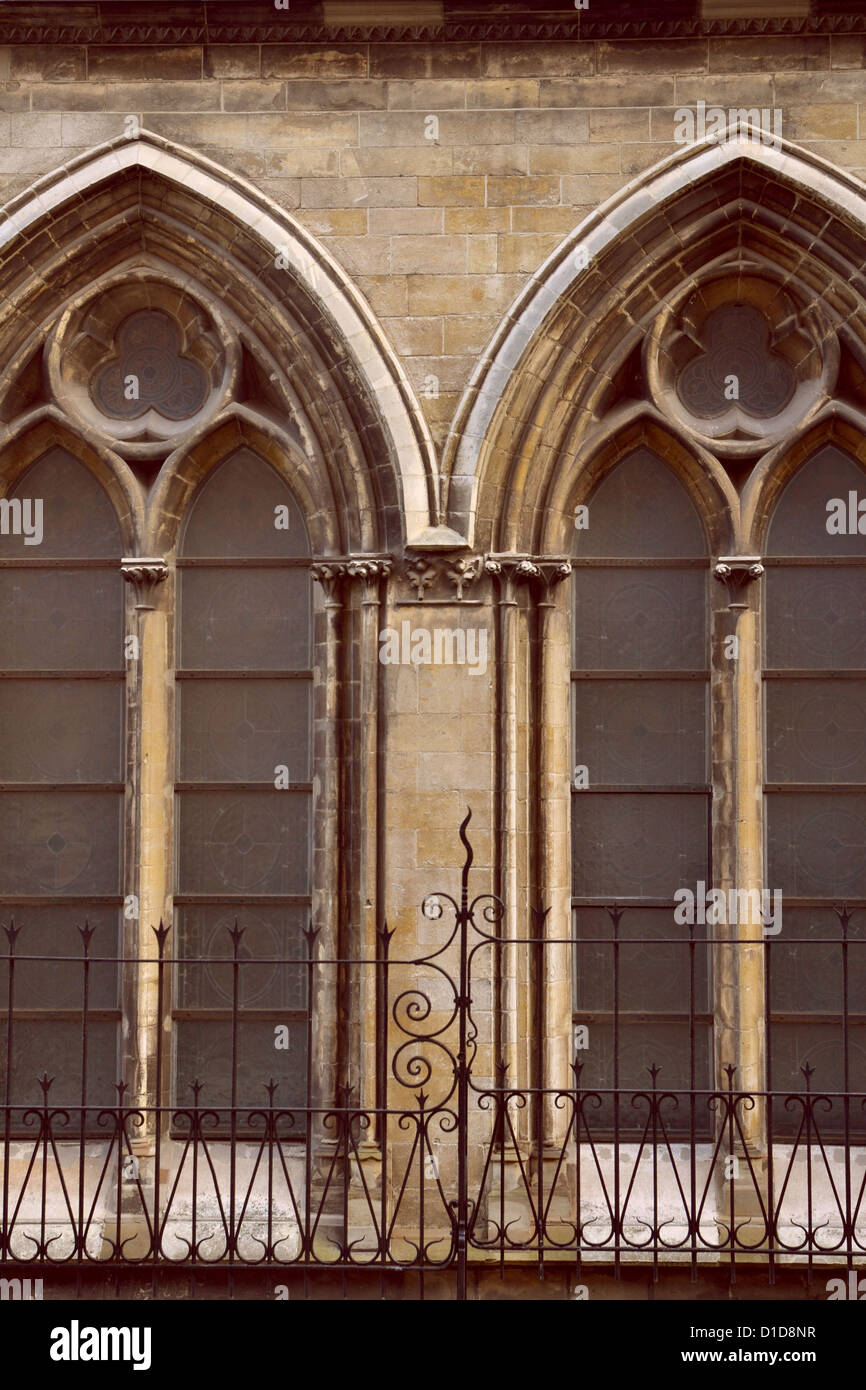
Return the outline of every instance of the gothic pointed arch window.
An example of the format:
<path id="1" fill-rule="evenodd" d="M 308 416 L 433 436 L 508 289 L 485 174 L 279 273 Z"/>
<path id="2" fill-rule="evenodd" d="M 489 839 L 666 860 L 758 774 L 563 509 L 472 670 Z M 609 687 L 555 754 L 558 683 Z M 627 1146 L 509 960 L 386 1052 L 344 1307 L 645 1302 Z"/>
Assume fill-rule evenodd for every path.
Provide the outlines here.
<path id="1" fill-rule="evenodd" d="M 263 1082 L 278 1081 L 277 1105 L 299 1104 L 305 1096 L 306 1018 L 305 929 L 311 904 L 311 688 L 312 606 L 309 541 L 302 513 L 287 483 L 253 451 L 243 448 L 220 463 L 197 489 L 183 526 L 178 556 L 176 799 L 176 911 L 179 955 L 197 960 L 178 969 L 175 1003 L 175 1094 L 179 1105 L 190 1102 L 194 1083 L 202 1084 L 201 1102 L 212 1107 L 235 1103 L 251 1107 L 267 1101 Z M 237 980 L 232 963 L 235 923 L 240 931 Z M 238 987 L 238 1036 L 231 1025 L 234 987 Z"/>
<path id="2" fill-rule="evenodd" d="M 866 1031 L 861 1004 L 866 994 L 866 951 L 859 944 L 866 935 L 866 566 L 857 502 L 866 490 L 864 467 L 832 443 L 818 450 L 789 480 L 772 513 L 767 540 L 764 617 L 765 825 L 768 882 L 783 895 L 784 932 L 769 944 L 770 1045 L 768 1051 L 769 1074 L 775 1090 L 800 1092 L 807 1070 L 812 1089 L 831 1096 L 819 1117 L 823 1131 L 840 1136 L 847 1126 L 862 1137 L 865 1125 L 859 1105 L 847 1103 L 841 1093 L 866 1091 Z M 778 1133 L 795 1132 L 802 1119 L 798 1109 L 776 1104 L 773 1119 Z M 839 939 L 842 925 L 850 946 Z"/>
<path id="3" fill-rule="evenodd" d="M 35 1077 L 52 1078 L 45 1097 L 51 1105 L 70 1105 L 67 1130 L 75 1131 L 83 1112 L 91 1130 L 99 1107 L 116 1101 L 120 1012 L 118 968 L 110 960 L 118 955 L 123 905 L 125 750 L 124 586 L 121 576 L 122 534 L 112 503 L 92 472 L 69 452 L 54 446 L 27 468 L 3 499 L 0 544 L 0 908 L 16 930 L 14 992 L 17 1020 L 11 1052 L 0 1057 L 3 1087 L 10 1069 L 10 1104 L 22 1108 L 42 1101 Z M 10 981 L 8 960 L 3 961 L 0 993 L 5 1009 Z M 25 1109 L 12 1111 L 10 1129 L 19 1129 Z M 95 963 L 86 973 L 80 965 L 86 946 Z M 86 1007 L 89 1017 L 83 1046 L 81 1018 Z"/>
<path id="4" fill-rule="evenodd" d="M 572 701 L 574 771 L 572 801 L 575 1025 L 587 1031 L 577 1039 L 583 1086 L 643 1090 L 649 1082 L 648 1067 L 660 1067 L 660 1086 L 677 1089 L 706 1085 L 712 1050 L 708 966 L 703 927 L 696 926 L 693 981 L 696 1030 L 690 1034 L 690 929 L 674 921 L 675 892 L 683 885 L 711 882 L 709 753 L 708 556 L 703 526 L 682 481 L 654 452 L 642 447 L 621 459 L 602 479 L 588 500 L 589 527 L 576 532 L 573 584 Z M 639 1128 L 646 1118 L 624 1098 L 617 1123 Z M 687 1111 L 670 1119 L 674 1127 L 689 1124 Z M 606 1100 L 603 1118 L 612 1123 L 612 1104 Z"/>

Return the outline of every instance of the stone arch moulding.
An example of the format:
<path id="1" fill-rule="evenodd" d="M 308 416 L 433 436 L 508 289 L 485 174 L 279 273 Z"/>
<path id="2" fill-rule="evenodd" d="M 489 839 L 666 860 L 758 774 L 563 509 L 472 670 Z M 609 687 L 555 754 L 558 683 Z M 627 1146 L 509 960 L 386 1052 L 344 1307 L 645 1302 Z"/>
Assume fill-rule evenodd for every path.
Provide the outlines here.
<path id="1" fill-rule="evenodd" d="M 476 368 L 455 415 L 443 453 L 446 522 L 478 548 L 541 552 L 543 535 L 556 528 L 548 513 L 554 476 L 565 456 L 579 459 L 611 421 L 612 382 L 647 335 L 661 306 L 694 286 L 708 265 L 725 262 L 728 274 L 761 275 L 770 264 L 803 306 L 818 303 L 833 331 L 861 368 L 866 358 L 866 186 L 848 173 L 782 139 L 769 146 L 746 133 L 725 140 L 710 138 L 683 148 L 633 181 L 582 222 L 538 269 L 507 313 Z M 822 413 L 820 400 L 812 407 L 812 422 Z"/>
<path id="2" fill-rule="evenodd" d="M 414 542 L 441 543 L 438 465 L 430 433 L 402 366 L 367 303 L 337 262 L 300 224 L 246 180 L 198 154 L 141 129 L 133 139 L 120 135 L 44 177 L 5 206 L 0 231 L 0 348 L 10 362 L 26 361 L 69 304 L 109 269 L 169 266 L 189 279 L 191 293 L 202 291 L 271 350 L 275 372 L 287 379 L 283 400 L 300 399 L 319 432 L 317 456 L 330 462 L 331 474 L 320 506 L 334 502 L 339 515 L 339 552 L 382 550 Z"/>

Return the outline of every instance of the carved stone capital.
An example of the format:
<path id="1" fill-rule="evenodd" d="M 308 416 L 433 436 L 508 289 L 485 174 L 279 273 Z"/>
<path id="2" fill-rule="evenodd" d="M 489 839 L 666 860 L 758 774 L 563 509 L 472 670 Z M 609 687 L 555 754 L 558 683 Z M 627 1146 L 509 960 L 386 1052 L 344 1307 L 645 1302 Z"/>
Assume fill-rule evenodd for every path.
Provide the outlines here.
<path id="1" fill-rule="evenodd" d="M 392 570 L 392 561 L 389 557 L 357 556 L 331 559 L 318 561 L 311 565 L 311 576 L 323 587 L 327 605 L 339 605 L 341 585 L 345 582 L 355 582 L 360 580 L 366 584 L 377 583 L 379 579 L 390 574 Z"/>
<path id="2" fill-rule="evenodd" d="M 490 555 L 485 561 L 485 571 L 493 577 L 501 577 L 512 583 L 531 585 L 535 592 L 546 593 L 565 580 L 572 572 L 571 562 L 565 558 L 548 558 L 513 555 Z"/>
<path id="3" fill-rule="evenodd" d="M 749 604 L 746 594 L 748 586 L 763 575 L 764 569 L 759 556 L 724 556 L 719 558 L 713 569 L 714 578 L 727 586 L 729 598 L 728 608 L 733 611 L 749 609 Z"/>
<path id="4" fill-rule="evenodd" d="M 123 578 L 134 586 L 136 601 L 135 610 L 148 611 L 155 609 L 156 588 L 166 580 L 168 573 L 168 568 L 165 560 L 159 557 L 124 557 L 121 561 L 121 571 Z"/>

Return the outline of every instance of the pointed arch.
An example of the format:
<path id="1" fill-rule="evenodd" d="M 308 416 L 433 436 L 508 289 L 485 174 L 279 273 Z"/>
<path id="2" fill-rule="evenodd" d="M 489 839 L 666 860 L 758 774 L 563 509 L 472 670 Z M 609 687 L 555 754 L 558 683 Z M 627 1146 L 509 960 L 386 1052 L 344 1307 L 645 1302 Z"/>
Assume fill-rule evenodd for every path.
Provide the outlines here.
<path id="1" fill-rule="evenodd" d="M 107 273 L 166 267 L 237 320 L 249 342 L 255 339 L 276 380 L 284 377 L 317 443 L 318 462 L 331 475 L 322 481 L 324 497 L 343 494 L 337 550 L 396 548 L 439 522 L 437 465 L 430 433 L 402 366 L 365 300 L 330 254 L 295 220 L 251 184 L 204 157 L 142 130 L 135 139 L 119 136 L 43 178 L 6 206 L 0 231 L 0 347 L 6 360 L 23 360 L 36 349 L 65 306 Z"/>
<path id="2" fill-rule="evenodd" d="M 303 512 L 314 552 L 324 556 L 338 553 L 340 538 L 336 520 L 341 499 L 334 496 L 331 506 L 323 506 L 314 465 L 285 429 L 275 422 L 246 407 L 237 404 L 230 407 L 204 428 L 194 440 L 188 441 L 167 459 L 156 481 L 150 503 L 146 548 L 160 554 L 175 549 L 180 528 L 197 489 L 207 476 L 236 449 L 246 446 L 272 466 L 283 479 L 289 482 Z"/>
<path id="3" fill-rule="evenodd" d="M 742 501 L 742 523 L 743 545 L 753 553 L 763 553 L 770 523 L 782 494 L 797 473 L 819 450 L 828 445 L 835 445 L 866 468 L 866 417 L 843 402 L 834 402 L 823 411 L 819 418 L 803 427 L 795 436 L 764 456 L 744 487 Z"/>
<path id="4" fill-rule="evenodd" d="M 730 478 L 712 455 L 688 438 L 651 406 L 639 403 L 615 413 L 579 459 L 573 454 L 574 468 L 560 467 L 552 476 L 545 504 L 538 549 L 540 553 L 561 553 L 570 548 L 572 519 L 575 505 L 585 503 L 599 483 L 624 457 L 643 446 L 663 460 L 684 486 L 702 522 L 709 552 L 724 553 L 731 547 L 738 529 L 739 499 Z"/>
<path id="5" fill-rule="evenodd" d="M 128 554 L 140 553 L 145 527 L 143 501 L 124 462 L 86 432 L 74 431 L 56 408 L 48 406 L 26 413 L 0 432 L 0 451 L 4 458 L 3 476 L 0 480 L 0 493 L 9 493 L 21 477 L 37 460 L 54 447 L 62 448 L 95 475 L 113 506 L 123 539 L 124 550 Z"/>
<path id="6" fill-rule="evenodd" d="M 478 365 L 456 412 L 443 455 L 447 523 L 480 547 L 504 548 L 498 529 L 499 498 L 523 489 L 521 534 L 514 543 L 523 550 L 536 549 L 551 478 L 565 455 L 579 457 L 601 431 L 613 380 L 646 335 L 659 306 L 715 263 L 735 261 L 744 270 L 761 261 L 811 304 L 819 295 L 841 339 L 862 361 L 866 355 L 866 188 L 860 181 L 813 154 L 780 140 L 776 149 L 744 134 L 722 142 L 710 138 L 681 150 L 634 180 L 582 222 L 540 267 L 509 310 Z"/>

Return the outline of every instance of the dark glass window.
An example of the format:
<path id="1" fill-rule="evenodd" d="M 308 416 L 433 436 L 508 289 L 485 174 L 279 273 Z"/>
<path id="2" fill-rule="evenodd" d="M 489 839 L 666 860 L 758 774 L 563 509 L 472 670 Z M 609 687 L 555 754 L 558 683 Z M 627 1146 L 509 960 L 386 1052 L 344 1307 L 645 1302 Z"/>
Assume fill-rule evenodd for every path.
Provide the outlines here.
<path id="1" fill-rule="evenodd" d="M 83 1093 L 87 1128 L 94 1130 L 97 1107 L 117 1103 L 119 1010 L 117 955 L 120 935 L 123 871 L 124 705 L 122 539 L 117 518 L 105 492 L 89 470 L 61 449 L 52 449 L 26 471 L 7 497 L 22 505 L 7 512 L 7 533 L 0 537 L 0 918 L 20 928 L 14 984 L 15 1025 L 11 1053 L 11 1102 L 15 1107 L 42 1103 L 36 1076 L 53 1077 L 48 1104 L 71 1107 L 64 1133 L 79 1129 Z M 93 929 L 89 953 L 96 959 L 87 976 L 87 1051 L 83 1062 L 81 1025 L 85 983 L 81 926 Z M 0 965 L 0 1009 L 8 1008 L 9 970 Z M 35 541 L 36 501 L 42 502 L 41 540 L 28 544 L 24 523 Z M 4 1089 L 10 1058 L 0 1058 L 0 1090 Z M 23 1111 L 12 1115 L 12 1128 L 20 1128 Z"/>
<path id="2" fill-rule="evenodd" d="M 303 1103 L 306 1059 L 305 928 L 309 918 L 311 857 L 311 586 L 307 532 L 297 502 L 275 471 L 252 452 L 243 449 L 221 464 L 197 491 L 184 528 L 179 561 L 176 811 L 176 894 L 179 966 L 174 1000 L 176 1101 L 181 1106 L 192 1102 L 192 1082 L 201 1082 L 200 1104 L 218 1108 L 231 1104 L 233 1078 L 237 1106 L 254 1107 L 267 1103 L 266 1082 L 279 1082 L 274 1104 L 282 1108 Z M 236 981 L 231 929 L 242 928 Z M 275 1048 L 276 1028 L 287 1027 L 289 1047 Z M 234 1042 L 231 1021 L 235 987 L 240 1022 Z"/>
<path id="3" fill-rule="evenodd" d="M 667 464 L 643 448 L 623 459 L 602 481 L 588 502 L 589 527 L 576 531 L 573 588 L 572 686 L 574 779 L 572 796 L 575 1025 L 585 1025 L 587 1046 L 577 1051 L 583 1089 L 620 1087 L 620 1132 L 641 1130 L 648 1108 L 630 1104 L 633 1093 L 651 1089 L 650 1066 L 659 1067 L 658 1088 L 669 1091 L 708 1086 L 712 1046 L 705 928 L 696 925 L 691 947 L 688 926 L 674 922 L 675 890 L 711 882 L 709 852 L 707 582 L 708 561 L 703 530 L 690 498 Z M 689 1105 L 682 1100 L 663 1109 L 670 1132 L 689 1132 Z M 613 1126 L 613 1101 L 606 1096 L 595 1124 Z M 692 976 L 697 1029 L 691 1036 L 688 1021 Z M 704 1133 L 711 1118 L 698 1112 L 695 1133 Z M 607 908 L 615 903 L 622 912 L 617 929 Z"/>
<path id="4" fill-rule="evenodd" d="M 866 537 L 859 534 L 856 501 L 866 497 L 866 472 L 838 448 L 828 445 L 804 465 L 784 489 L 771 522 L 767 544 L 765 610 L 765 789 L 768 886 L 783 893 L 782 932 L 769 940 L 771 1081 L 774 1090 L 803 1093 L 808 1085 L 812 1092 L 866 1091 L 866 623 Z M 843 1136 L 846 1111 L 837 1097 L 813 1110 L 812 1121 L 826 1135 Z M 804 1119 L 802 1104 L 777 1102 L 773 1124 L 778 1134 L 797 1133 Z M 864 1117 L 857 1103 L 849 1106 L 849 1132 L 864 1130 Z M 837 910 L 845 902 L 851 914 L 846 947 Z M 846 1045 L 840 1023 L 846 992 L 849 1017 Z"/>

